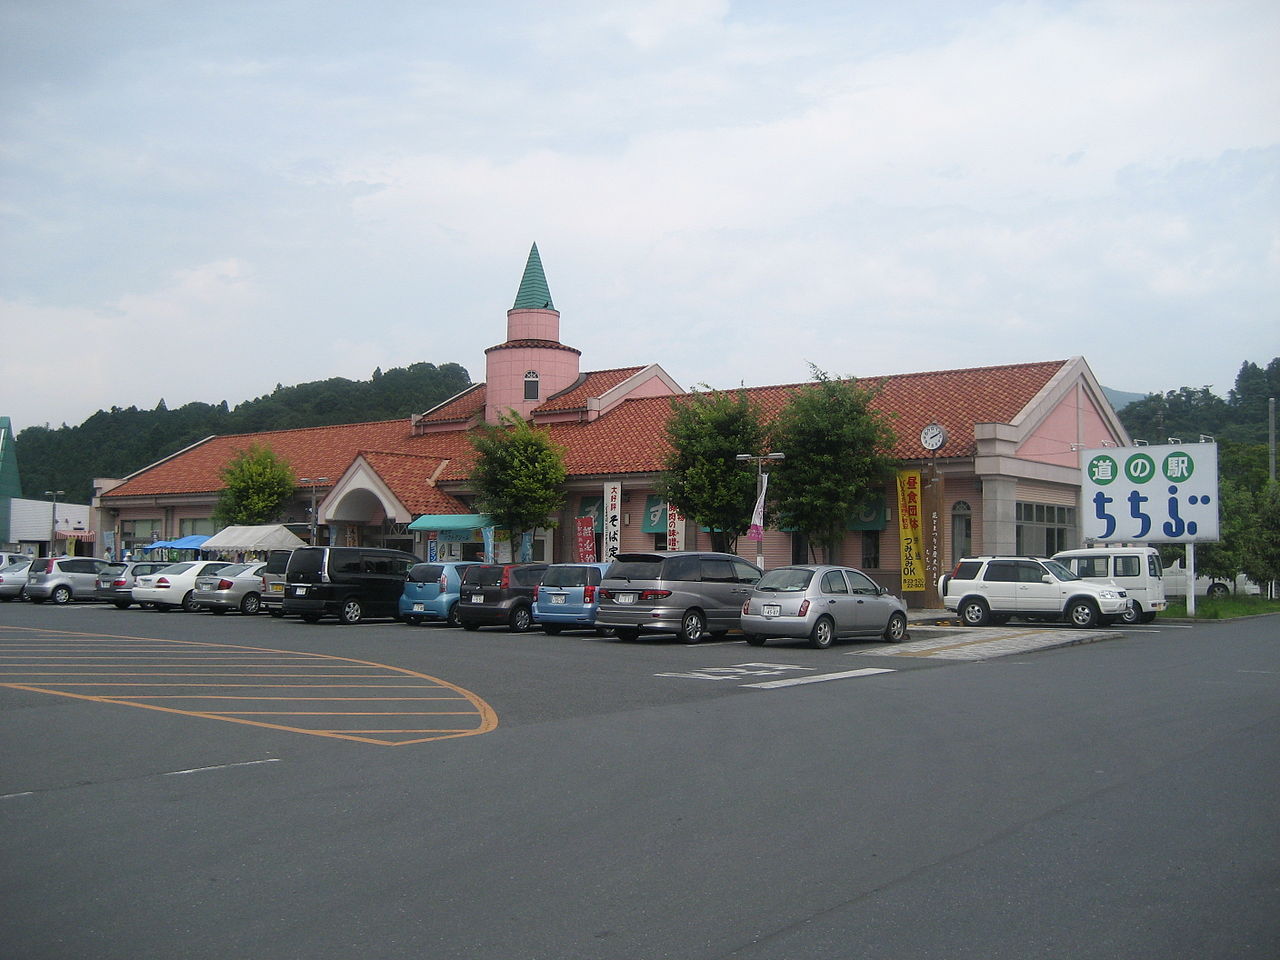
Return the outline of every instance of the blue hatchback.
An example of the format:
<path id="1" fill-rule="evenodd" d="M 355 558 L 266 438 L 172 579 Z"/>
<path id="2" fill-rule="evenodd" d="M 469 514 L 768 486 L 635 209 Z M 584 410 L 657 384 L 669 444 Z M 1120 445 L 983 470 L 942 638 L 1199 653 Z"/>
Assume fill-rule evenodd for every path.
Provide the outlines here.
<path id="1" fill-rule="evenodd" d="M 429 621 L 443 621 L 454 626 L 458 625 L 456 610 L 462 571 L 465 567 L 473 565 L 476 561 L 459 561 L 453 562 L 419 563 L 410 568 L 399 602 L 399 618 L 412 626 Z"/>
<path id="2" fill-rule="evenodd" d="M 598 589 L 604 572 L 610 565 L 606 563 L 562 563 L 549 566 L 535 592 L 532 616 L 547 634 L 555 634 L 566 628 L 594 628 L 598 606 Z"/>

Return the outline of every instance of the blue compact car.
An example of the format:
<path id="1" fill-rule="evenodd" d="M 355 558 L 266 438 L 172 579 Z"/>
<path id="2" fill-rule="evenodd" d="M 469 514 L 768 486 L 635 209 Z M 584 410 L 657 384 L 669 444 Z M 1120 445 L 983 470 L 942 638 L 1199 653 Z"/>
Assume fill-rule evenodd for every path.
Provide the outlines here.
<path id="1" fill-rule="evenodd" d="M 606 563 L 562 563 L 549 566 L 535 592 L 532 616 L 547 634 L 556 634 L 567 628 L 594 628 L 598 606 L 598 590 L 604 572 L 610 565 Z"/>
<path id="2" fill-rule="evenodd" d="M 411 625 L 416 625 L 431 621 L 442 621 L 454 626 L 458 625 L 456 609 L 459 597 L 459 589 L 463 569 L 474 564 L 475 560 L 451 562 L 419 563 L 410 568 L 399 603 L 399 615 L 401 620 Z"/>

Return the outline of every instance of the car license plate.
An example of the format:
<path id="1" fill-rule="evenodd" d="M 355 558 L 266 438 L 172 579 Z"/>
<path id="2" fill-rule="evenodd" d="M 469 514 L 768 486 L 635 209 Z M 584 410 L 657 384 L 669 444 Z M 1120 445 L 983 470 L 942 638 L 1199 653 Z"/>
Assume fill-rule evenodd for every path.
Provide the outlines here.
<path id="1" fill-rule="evenodd" d="M 470 598 L 470 603 L 483 603 L 484 599 L 483 595 L 479 594 L 473 594 Z"/>
<path id="2" fill-rule="evenodd" d="M 779 616 L 781 612 L 780 604 L 774 603 L 766 603 L 762 605 L 762 614 L 765 616 Z"/>
<path id="3" fill-rule="evenodd" d="M 304 586 L 293 587 L 294 597 L 300 597 L 305 596 L 308 588 Z"/>
<path id="4" fill-rule="evenodd" d="M 550 602 L 553 604 L 565 604 L 565 595 L 552 595 L 550 598 Z"/>
<path id="5" fill-rule="evenodd" d="M 274 593 L 284 593 L 285 584 L 282 582 L 272 582 L 269 586 L 269 592 Z"/>
<path id="6" fill-rule="evenodd" d="M 421 602 L 415 602 L 413 605 L 413 612 L 424 612 L 425 608 L 425 604 Z"/>
<path id="7" fill-rule="evenodd" d="M 621 593 L 615 595 L 616 602 L 620 604 L 634 604 L 637 595 L 633 593 Z"/>

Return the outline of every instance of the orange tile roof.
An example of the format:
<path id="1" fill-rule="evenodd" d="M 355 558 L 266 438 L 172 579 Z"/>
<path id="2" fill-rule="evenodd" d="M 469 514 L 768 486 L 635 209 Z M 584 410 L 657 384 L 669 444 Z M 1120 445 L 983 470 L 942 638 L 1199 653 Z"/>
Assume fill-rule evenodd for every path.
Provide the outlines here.
<path id="1" fill-rule="evenodd" d="M 588 400 L 600 397 L 645 368 L 643 365 L 609 370 L 587 372 L 578 382 L 558 394 L 554 395 L 538 407 L 536 412 L 544 412 L 574 410 L 586 407 Z"/>
<path id="2" fill-rule="evenodd" d="M 483 415 L 486 403 L 485 383 L 475 384 L 436 408 L 425 413 L 420 420 L 426 422 L 449 421 L 457 420 L 462 421 L 468 420 L 477 415 Z"/>
<path id="3" fill-rule="evenodd" d="M 468 511 L 461 502 L 432 485 L 431 478 L 448 459 L 438 456 L 425 456 L 395 452 L 375 451 L 361 451 L 360 454 L 383 480 L 401 503 L 413 514 L 434 514 L 463 513 Z"/>
<path id="4" fill-rule="evenodd" d="M 407 420 L 391 421 L 217 437 L 144 471 L 104 496 L 104 501 L 116 497 L 215 492 L 223 488 L 219 472 L 232 456 L 255 443 L 269 447 L 289 462 L 297 475 L 339 477 L 361 451 L 407 503 L 426 504 L 420 512 L 459 512 L 459 507 L 440 506 L 436 498 L 446 496 L 426 483 L 441 462 L 446 462 L 437 482 L 468 480 L 474 455 L 465 429 L 413 435 Z M 892 414 L 891 425 L 898 439 L 892 454 L 900 459 L 919 459 L 929 455 L 919 444 L 919 430 L 934 419 L 944 425 L 951 436 L 941 455 L 962 458 L 974 454 L 974 423 L 1012 421 L 1068 361 L 1046 362 L 863 378 L 858 382 L 882 387 L 873 407 Z M 566 466 L 570 476 L 620 475 L 660 471 L 668 449 L 664 433 L 673 398 L 660 396 L 628 400 L 591 423 L 554 424 L 548 428 L 552 439 L 566 449 Z M 776 415 L 792 394 L 809 385 L 804 383 L 743 389 L 768 418 Z M 623 370 L 599 372 L 601 385 Z M 482 391 L 472 390 L 458 399 L 462 400 Z"/>

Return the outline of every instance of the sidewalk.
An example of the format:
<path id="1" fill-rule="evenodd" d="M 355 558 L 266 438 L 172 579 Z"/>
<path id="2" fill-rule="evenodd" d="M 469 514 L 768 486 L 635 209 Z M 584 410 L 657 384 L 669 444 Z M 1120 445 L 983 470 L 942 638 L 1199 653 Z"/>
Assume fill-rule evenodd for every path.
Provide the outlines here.
<path id="1" fill-rule="evenodd" d="M 962 626 L 954 613 L 944 610 L 908 610 L 909 630 L 907 639 L 899 644 L 885 644 L 859 651 L 857 655 L 888 657 L 907 657 L 970 661 L 981 661 L 1005 656 L 1077 645 L 1122 637 L 1122 633 L 1111 628 L 1079 629 L 1066 624 L 1030 624 L 971 627 Z"/>

